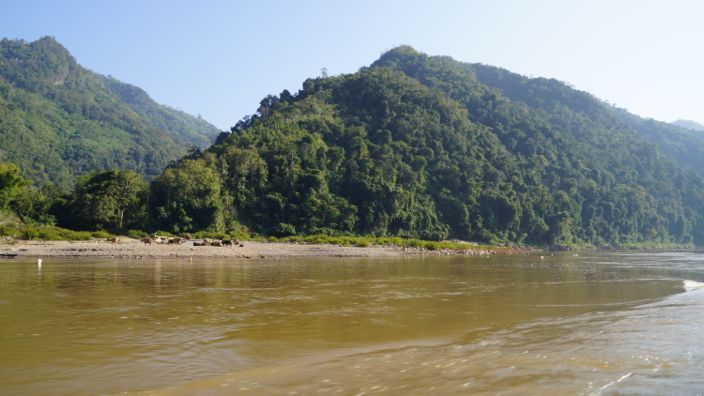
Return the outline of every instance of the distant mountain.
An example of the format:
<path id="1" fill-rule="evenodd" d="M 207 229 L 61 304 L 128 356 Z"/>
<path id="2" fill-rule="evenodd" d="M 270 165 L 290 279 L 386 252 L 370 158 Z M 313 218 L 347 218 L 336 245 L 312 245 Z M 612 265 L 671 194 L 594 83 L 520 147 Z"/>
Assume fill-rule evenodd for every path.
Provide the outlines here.
<path id="1" fill-rule="evenodd" d="M 104 81 L 107 87 L 134 111 L 149 121 L 152 127 L 165 131 L 179 140 L 204 149 L 211 145 L 221 131 L 217 128 L 199 117 L 194 117 L 188 114 L 170 107 L 156 103 L 145 91 L 138 87 L 124 83 L 111 77 L 104 77 Z"/>
<path id="2" fill-rule="evenodd" d="M 371 65 L 353 74 L 305 80 L 302 89 L 294 95 L 286 91 L 262 100 L 257 114 L 243 120 L 202 155 L 191 156 L 170 168 L 157 181 L 165 193 L 153 195 L 154 212 L 160 229 L 188 229 L 196 218 L 213 220 L 197 227 L 217 229 L 223 225 L 242 223 L 259 232 L 278 234 L 329 232 L 520 242 L 545 245 L 584 243 L 611 245 L 645 242 L 704 243 L 704 179 L 683 167 L 660 124 L 643 127 L 638 118 L 623 111 L 623 116 L 593 96 L 553 79 L 525 77 L 496 67 L 458 62 L 448 57 L 428 56 L 405 46 L 387 52 Z M 167 191 L 190 191 L 197 187 L 208 192 L 198 201 L 187 195 L 178 199 Z M 194 186 L 191 175 L 197 172 L 210 182 Z M 645 132 L 653 128 L 657 139 Z"/>
<path id="3" fill-rule="evenodd" d="M 673 124 L 680 127 L 692 130 L 699 131 L 704 131 L 704 125 L 701 124 L 695 121 L 689 120 L 680 119 L 673 122 L 671 123 Z"/>
<path id="4" fill-rule="evenodd" d="M 16 163 L 36 183 L 55 183 L 62 186 L 70 186 L 76 176 L 86 172 L 115 167 L 135 170 L 149 177 L 156 175 L 171 161 L 183 156 L 191 146 L 207 147 L 218 132 L 215 127 L 200 119 L 156 103 L 141 89 L 98 74 L 81 67 L 65 48 L 50 36 L 30 43 L 20 40 L 0 40 L 0 161 Z"/>

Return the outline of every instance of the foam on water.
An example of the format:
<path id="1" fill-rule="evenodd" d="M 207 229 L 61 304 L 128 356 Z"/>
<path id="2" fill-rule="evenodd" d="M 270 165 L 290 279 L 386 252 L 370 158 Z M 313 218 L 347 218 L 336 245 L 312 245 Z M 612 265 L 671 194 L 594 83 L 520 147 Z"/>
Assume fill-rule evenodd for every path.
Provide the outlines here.
<path id="1" fill-rule="evenodd" d="M 699 289 L 704 288 L 704 283 L 691 280 L 684 280 L 683 282 L 683 286 L 686 291 L 691 291 Z"/>
<path id="2" fill-rule="evenodd" d="M 597 393 L 593 393 L 591 394 L 597 395 L 601 395 L 603 391 L 626 380 L 633 375 L 633 372 L 629 372 L 618 379 L 610 382 L 600 388 Z"/>

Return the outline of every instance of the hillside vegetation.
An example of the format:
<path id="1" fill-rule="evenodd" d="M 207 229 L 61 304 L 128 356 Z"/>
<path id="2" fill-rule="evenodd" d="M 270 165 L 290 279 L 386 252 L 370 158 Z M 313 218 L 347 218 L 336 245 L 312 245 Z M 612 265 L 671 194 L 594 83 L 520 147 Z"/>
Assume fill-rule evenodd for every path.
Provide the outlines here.
<path id="1" fill-rule="evenodd" d="M 219 135 L 215 144 L 203 152 L 194 151 L 169 166 L 148 185 L 135 172 L 114 170 L 81 176 L 71 194 L 26 187 L 13 167 L 4 168 L 10 180 L 19 180 L 5 206 L 27 221 L 48 218 L 71 229 L 123 231 L 130 229 L 162 230 L 174 233 L 254 233 L 283 237 L 312 235 L 398 237 L 437 240 L 452 239 L 551 246 L 594 245 L 603 246 L 704 245 L 704 181 L 700 173 L 697 137 L 675 126 L 639 118 L 553 79 L 530 79 L 496 67 L 458 62 L 448 57 L 430 57 L 406 46 L 387 52 L 373 64 L 349 75 L 308 79 L 295 95 L 287 91 L 262 99 L 257 113 L 238 122 L 229 133 Z M 16 193 L 24 188 L 32 194 Z"/>
<path id="2" fill-rule="evenodd" d="M 584 137 L 588 138 L 593 134 L 608 134 L 610 125 L 621 133 L 637 134 L 648 143 L 656 145 L 663 154 L 683 168 L 704 175 L 704 135 L 679 123 L 669 123 L 643 118 L 602 102 L 587 93 L 578 91 L 557 80 L 540 78 L 528 78 L 499 68 L 478 64 L 464 64 L 464 68 L 473 73 L 484 84 L 496 89 L 511 100 L 526 105 L 550 119 L 552 124 L 567 131 L 579 132 L 588 126 L 592 133 Z"/>
<path id="3" fill-rule="evenodd" d="M 31 43 L 15 40 L 0 40 L 0 160 L 19 165 L 23 173 L 36 183 L 71 186 L 76 176 L 87 172 L 115 168 L 131 169 L 149 177 L 159 174 L 169 162 L 183 156 L 192 145 L 207 147 L 218 132 L 216 128 L 204 121 L 156 103 L 141 89 L 92 72 L 80 66 L 64 47 L 49 36 Z"/>
<path id="4" fill-rule="evenodd" d="M 691 130 L 698 131 L 704 131 L 704 126 L 700 123 L 690 120 L 679 119 L 671 123 L 674 125 Z"/>
<path id="5" fill-rule="evenodd" d="M 433 239 L 453 238 L 488 241 L 507 241 L 546 245 L 586 243 L 612 245 L 650 241 L 684 243 L 704 243 L 704 187 L 701 178 L 678 167 L 677 152 L 651 143 L 643 130 L 626 122 L 605 104 L 556 80 L 527 78 L 490 66 L 461 63 L 447 57 L 429 57 L 406 46 L 388 52 L 371 66 L 353 74 L 306 80 L 298 93 L 267 97 L 262 101 L 258 113 L 238 123 L 231 133 L 200 156 L 191 156 L 168 170 L 154 182 L 163 193 L 151 193 L 155 219 L 160 228 L 219 228 L 242 222 L 257 231 L 277 235 L 324 232 L 406 236 Z M 180 185 L 195 186 L 188 198 L 166 193 Z M 202 175 L 212 187 L 196 186 L 183 175 Z"/>

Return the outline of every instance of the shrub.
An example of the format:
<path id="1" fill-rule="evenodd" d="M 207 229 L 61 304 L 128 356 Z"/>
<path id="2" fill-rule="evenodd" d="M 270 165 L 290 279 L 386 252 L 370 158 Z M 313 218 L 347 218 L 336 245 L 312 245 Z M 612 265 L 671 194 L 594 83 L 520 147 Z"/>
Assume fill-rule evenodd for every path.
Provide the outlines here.
<path id="1" fill-rule="evenodd" d="M 274 228 L 272 231 L 272 235 L 279 237 L 291 236 L 296 235 L 296 230 L 294 226 L 290 224 L 286 223 L 278 223 Z"/>
<path id="2" fill-rule="evenodd" d="M 38 239 L 40 235 L 39 231 L 33 228 L 29 228 L 31 229 L 26 229 L 21 232 L 20 237 L 21 239 L 30 240 Z"/>
<path id="3" fill-rule="evenodd" d="M 111 236 L 113 235 L 108 232 L 103 230 L 99 230 L 91 233 L 90 235 L 95 238 L 108 238 L 113 237 Z"/>
<path id="4" fill-rule="evenodd" d="M 140 230 L 128 230 L 127 232 L 127 236 L 131 238 L 140 239 L 146 237 L 150 236 L 149 235 L 147 232 Z"/>

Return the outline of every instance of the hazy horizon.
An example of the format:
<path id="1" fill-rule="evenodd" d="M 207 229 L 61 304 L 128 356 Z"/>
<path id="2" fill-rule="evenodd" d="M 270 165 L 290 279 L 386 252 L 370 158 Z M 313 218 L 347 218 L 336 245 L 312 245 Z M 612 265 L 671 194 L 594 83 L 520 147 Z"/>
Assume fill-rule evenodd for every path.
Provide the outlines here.
<path id="1" fill-rule="evenodd" d="M 0 20 L 0 37 L 33 41 L 44 35 L 56 37 L 84 67 L 144 88 L 156 101 L 202 117 L 222 129 L 228 129 L 244 116 L 253 113 L 264 95 L 298 90 L 306 78 L 318 76 L 323 66 L 331 75 L 353 72 L 373 62 L 386 50 L 405 44 L 430 55 L 447 55 L 464 62 L 481 63 L 501 67 L 527 76 L 555 78 L 639 115 L 669 122 L 682 119 L 704 122 L 704 80 L 696 75 L 704 66 L 704 45 L 698 38 L 704 30 L 698 22 L 704 6 L 694 1 L 674 1 L 666 5 L 651 1 L 594 2 L 590 4 L 566 4 L 557 1 L 521 2 L 516 1 L 480 2 L 439 1 L 430 5 L 419 2 L 366 2 L 330 6 L 324 2 L 308 1 L 292 4 L 274 1 L 266 4 L 211 1 L 202 6 L 192 2 L 125 2 L 98 5 L 88 1 L 67 1 L 60 4 L 44 1 L 27 1 L 8 5 Z"/>

